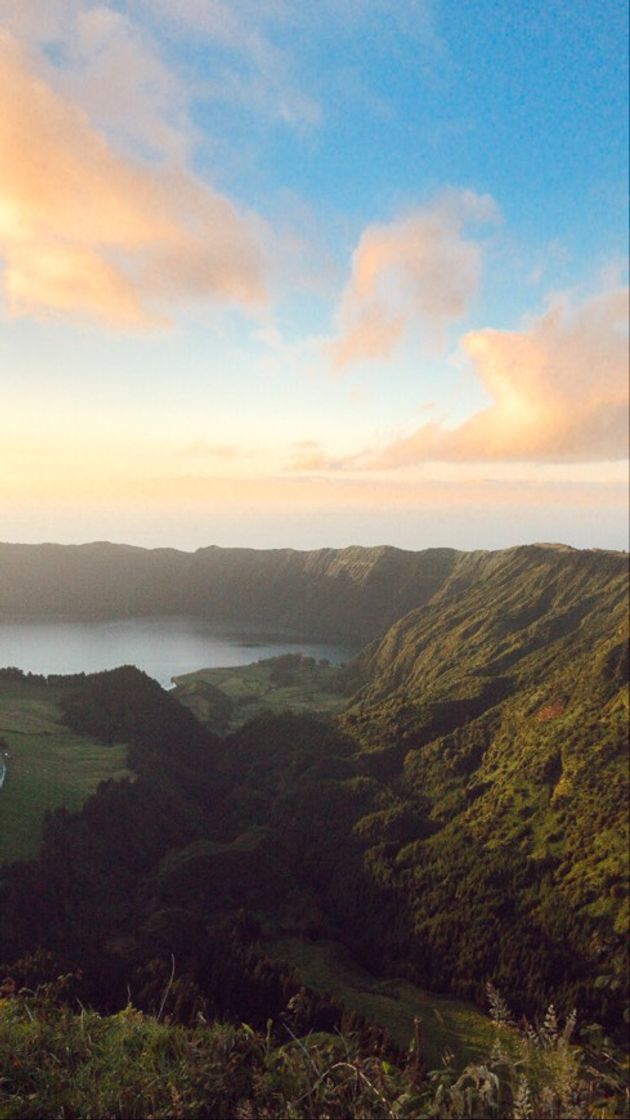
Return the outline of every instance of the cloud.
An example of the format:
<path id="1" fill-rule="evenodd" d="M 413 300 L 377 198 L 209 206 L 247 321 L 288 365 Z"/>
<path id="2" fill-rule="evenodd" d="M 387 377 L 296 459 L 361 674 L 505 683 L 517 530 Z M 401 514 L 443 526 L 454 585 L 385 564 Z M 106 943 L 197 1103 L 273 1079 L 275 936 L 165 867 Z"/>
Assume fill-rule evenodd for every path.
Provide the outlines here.
<path id="1" fill-rule="evenodd" d="M 392 107 L 370 89 L 373 76 L 394 52 L 398 70 L 443 72 L 449 59 L 445 44 L 436 32 L 430 2 L 419 0 L 325 0 L 309 3 L 298 0 L 167 0 L 136 0 L 136 10 L 142 10 L 151 26 L 162 25 L 170 38 L 201 40 L 212 53 L 212 81 L 206 81 L 205 93 L 208 98 L 223 100 L 302 132 L 318 127 L 323 120 L 348 111 L 348 101 L 356 101 L 363 112 L 368 100 L 376 111 L 392 112 Z"/>
<path id="2" fill-rule="evenodd" d="M 590 462 L 623 459 L 628 455 L 628 338 L 627 333 L 628 289 L 618 288 L 594 295 L 576 306 L 565 296 L 554 299 L 546 313 L 521 331 L 477 330 L 464 335 L 461 345 L 493 403 L 451 430 L 444 423 L 428 422 L 408 437 L 395 442 L 365 463 L 378 468 L 406 467 L 423 461 L 499 461 Z"/>
<path id="3" fill-rule="evenodd" d="M 172 73 L 168 76 L 169 94 L 162 82 L 162 103 L 155 131 L 166 139 L 164 118 L 193 81 L 196 96 L 240 107 L 250 114 L 310 134 L 325 116 L 347 115 L 349 100 L 364 112 L 367 99 L 376 111 L 393 112 L 393 107 L 369 87 L 393 51 L 398 70 L 406 69 L 416 77 L 423 73 L 443 74 L 448 65 L 448 50 L 436 31 L 431 0 L 319 0 L 312 4 L 289 0 L 125 0 L 0 0 L 0 25 L 31 42 L 62 49 L 65 66 L 69 61 L 78 72 L 84 91 L 94 91 L 93 108 L 105 115 L 109 103 L 121 100 L 134 85 L 141 95 L 133 107 L 133 118 L 153 113 L 152 97 L 157 87 L 148 73 L 156 68 L 155 45 L 177 58 L 185 77 L 172 103 Z M 203 79 L 198 76 L 195 56 L 202 45 L 204 53 Z M 104 40 L 108 40 L 106 54 L 99 53 Z M 133 53 L 134 65 L 124 65 Z"/>
<path id="4" fill-rule="evenodd" d="M 497 222 L 498 210 L 490 195 L 481 196 L 470 190 L 446 191 L 429 207 L 397 222 L 370 226 L 363 233 L 353 256 L 352 276 L 343 294 L 338 315 L 339 331 L 330 348 L 333 365 L 338 368 L 355 361 L 389 357 L 407 330 L 419 324 L 427 338 L 434 345 L 443 346 L 447 328 L 464 315 L 478 287 L 481 267 L 481 250 L 478 242 L 464 238 L 463 229 L 468 222 Z"/>
<path id="5" fill-rule="evenodd" d="M 229 200 L 201 182 L 173 158 L 150 164 L 118 152 L 105 134 L 94 127 L 87 113 L 37 71 L 39 63 L 7 33 L 0 33 L 0 226 L 0 255 L 4 260 L 4 288 L 9 314 L 88 316 L 117 327 L 149 327 L 166 321 L 166 308 L 201 298 L 232 302 L 251 307 L 265 299 L 262 266 L 253 220 L 241 215 Z"/>
<path id="6" fill-rule="evenodd" d="M 316 126 L 321 122 L 322 112 L 318 100 L 304 92 L 302 79 L 288 51 L 281 45 L 283 33 L 291 23 L 291 9 L 284 4 L 268 3 L 263 0 L 182 0 L 175 5 L 169 0 L 141 0 L 141 6 L 152 24 L 162 24 L 169 35 L 188 40 L 193 37 L 204 42 L 206 50 L 213 49 L 212 80 L 206 79 L 202 91 L 206 97 L 240 105 L 256 113 L 274 118 L 291 127 L 302 128 Z"/>
<path id="7" fill-rule="evenodd" d="M 137 154 L 183 159 L 195 134 L 189 115 L 190 86 L 161 57 L 157 41 L 150 28 L 141 25 L 124 12 L 91 0 L 47 0 L 45 6 L 26 0 L 0 0 L 0 25 L 32 49 L 38 49 L 39 74 L 63 95 L 86 110 L 93 124 Z"/>
<path id="8" fill-rule="evenodd" d="M 39 3 L 35 0 L 0 0 L 0 17 L 2 27 L 21 37 L 42 42 L 50 42 L 67 33 L 75 20 L 82 4 L 82 0 L 48 0 L 44 3 Z"/>
<path id="9" fill-rule="evenodd" d="M 290 473 L 331 472 L 343 471 L 350 468 L 356 457 L 348 456 L 334 456 L 329 454 L 318 441 L 312 440 L 294 441 L 292 453 L 284 468 Z"/>

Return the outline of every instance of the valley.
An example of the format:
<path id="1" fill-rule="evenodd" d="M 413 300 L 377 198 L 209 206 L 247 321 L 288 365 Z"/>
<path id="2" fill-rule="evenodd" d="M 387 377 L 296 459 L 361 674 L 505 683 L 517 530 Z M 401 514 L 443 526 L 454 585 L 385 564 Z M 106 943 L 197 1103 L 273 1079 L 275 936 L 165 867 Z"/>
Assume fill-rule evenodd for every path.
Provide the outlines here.
<path id="1" fill-rule="evenodd" d="M 459 1065 L 487 1055 L 495 1029 L 485 1015 L 488 981 L 517 1016 L 541 1022 L 551 1001 L 562 1021 L 577 1007 L 580 1038 L 622 1044 L 627 996 L 628 816 L 627 556 L 530 545 L 501 552 L 456 554 L 410 610 L 380 628 L 354 659 L 338 666 L 296 652 L 242 666 L 207 668 L 179 676 L 168 692 L 133 666 L 75 677 L 27 677 L 13 670 L 1 678 L 0 733 L 10 749 L 8 783 L 0 795 L 0 810 L 10 803 L 11 781 L 24 783 L 0 869 L 0 957 L 4 970 L 32 988 L 44 958 L 55 972 L 81 970 L 78 997 L 105 1015 L 119 1014 L 131 992 L 135 1008 L 153 1016 L 165 1002 L 172 1021 L 235 1020 L 262 1031 L 271 1018 L 281 1039 L 285 1021 L 294 1032 L 349 1030 L 390 1054 L 407 1048 L 418 1015 L 423 1031 L 423 1061 L 436 1070 L 446 1047 Z M 378 571 L 384 556 L 378 549 L 373 570 L 364 562 L 359 586 L 373 619 L 385 600 L 365 571 Z M 403 555 L 401 580 L 423 564 Z"/>

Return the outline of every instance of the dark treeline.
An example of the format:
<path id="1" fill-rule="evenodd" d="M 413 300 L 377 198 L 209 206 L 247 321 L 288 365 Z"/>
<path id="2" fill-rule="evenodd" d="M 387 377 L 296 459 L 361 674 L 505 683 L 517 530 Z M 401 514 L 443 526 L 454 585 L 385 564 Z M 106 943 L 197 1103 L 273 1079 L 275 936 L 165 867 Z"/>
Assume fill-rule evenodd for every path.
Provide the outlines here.
<path id="1" fill-rule="evenodd" d="M 396 1048 L 384 1032 L 329 998 L 310 991 L 287 967 L 267 957 L 261 939 L 263 931 L 253 908 L 273 927 L 276 909 L 301 889 L 271 828 L 250 829 L 248 835 L 233 837 L 250 797 L 246 783 L 240 796 L 230 785 L 236 757 L 143 673 L 127 668 L 72 681 L 63 705 L 70 724 L 106 742 L 126 740 L 136 779 L 103 783 L 78 814 L 59 809 L 47 817 L 39 859 L 3 866 L 0 878 L 0 949 L 3 972 L 18 984 L 33 988 L 61 972 L 75 973 L 74 995 L 105 1012 L 124 1008 L 131 993 L 136 1007 L 155 1013 L 168 990 L 168 1014 L 189 1023 L 198 1015 L 244 1020 L 262 1029 L 270 1017 L 296 1032 L 337 1029 L 354 1034 L 368 1051 L 395 1058 Z M 318 742 L 324 758 L 329 734 L 313 722 L 301 751 L 303 761 Z M 290 753 L 287 736 L 280 733 L 275 764 L 282 768 Z M 251 737 L 243 746 L 243 758 L 252 747 Z M 310 919 L 311 935 L 322 924 Z M 257 738 L 259 756 L 268 747 Z"/>
<path id="2" fill-rule="evenodd" d="M 613 928 L 607 907 L 582 905 L 581 889 L 562 879 L 558 837 L 545 859 L 530 859 L 522 846 L 474 842 L 457 809 L 470 779 L 457 751 L 469 760 L 471 745 L 484 729 L 473 721 L 458 741 L 440 740 L 416 758 L 410 772 L 394 771 L 388 781 L 374 776 L 357 741 L 334 726 L 301 715 L 261 716 L 225 740 L 217 739 L 143 673 L 129 667 L 71 682 L 63 706 L 70 725 L 106 742 L 127 741 L 134 780 L 104 783 L 78 814 L 57 811 L 48 817 L 37 860 L 4 866 L 0 874 L 0 959 L 5 973 L 27 976 L 34 955 L 46 951 L 61 971 L 81 971 L 81 998 L 106 1012 L 125 1006 L 130 992 L 136 1005 L 155 1010 L 176 966 L 169 996 L 171 1013 L 227 1016 L 259 1025 L 291 1006 L 312 1027 L 341 1024 L 344 1009 L 300 989 L 299 980 L 265 953 L 265 937 L 285 934 L 340 940 L 366 966 L 381 974 L 404 976 L 433 991 L 449 991 L 482 1002 L 489 977 L 506 992 L 516 1009 L 540 1015 L 551 997 L 562 1012 L 577 1005 L 582 1016 L 616 1029 L 623 1000 L 623 939 Z M 435 817 L 432 785 L 438 764 L 444 778 L 444 751 L 449 751 L 451 809 Z M 570 808 L 566 808 L 565 843 L 580 845 L 580 828 L 570 827 Z M 596 834 L 599 818 L 583 816 L 582 838 Z M 619 793 L 609 788 L 599 817 L 611 812 Z M 614 899 L 619 870 L 614 866 L 610 887 Z M 616 740 L 602 750 L 617 752 Z"/>

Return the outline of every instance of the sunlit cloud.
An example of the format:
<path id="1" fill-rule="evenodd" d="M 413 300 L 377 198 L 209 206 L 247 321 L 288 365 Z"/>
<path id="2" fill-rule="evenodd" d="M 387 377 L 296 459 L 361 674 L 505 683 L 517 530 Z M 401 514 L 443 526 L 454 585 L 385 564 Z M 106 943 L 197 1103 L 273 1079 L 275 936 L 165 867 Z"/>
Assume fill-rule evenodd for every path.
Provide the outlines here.
<path id="1" fill-rule="evenodd" d="M 129 150 L 151 158 L 162 157 L 182 160 L 188 153 L 195 133 L 189 114 L 190 86 L 163 58 L 150 28 L 139 24 L 128 11 L 84 0 L 46 0 L 45 4 L 22 0 L 0 0 L 0 25 L 36 53 L 40 75 L 63 95 L 86 111 L 92 123 Z"/>
<path id="2" fill-rule="evenodd" d="M 338 335 L 329 348 L 333 363 L 337 368 L 359 360 L 389 358 L 407 330 L 419 327 L 430 344 L 439 348 L 444 345 L 447 328 L 462 318 L 478 288 L 481 269 L 481 248 L 479 242 L 464 235 L 466 224 L 497 222 L 498 210 L 492 197 L 465 190 L 444 192 L 431 206 L 397 222 L 370 226 L 363 233 L 353 256 L 352 276 L 342 296 L 338 317 Z"/>
<path id="3" fill-rule="evenodd" d="M 229 200 L 200 181 L 175 160 L 164 159 L 158 164 L 143 163 L 116 150 L 105 134 L 94 127 L 87 113 L 38 73 L 37 61 L 7 33 L 0 33 L 0 99 L 4 109 L 0 117 L 0 256 L 4 261 L 3 284 L 8 311 L 11 315 L 86 316 L 117 327 L 150 327 L 169 320 L 171 307 L 197 300 L 214 300 L 254 307 L 265 299 L 262 263 L 253 220 L 240 214 Z"/>
<path id="4" fill-rule="evenodd" d="M 430 422 L 368 459 L 371 467 L 403 467 L 427 460 L 479 461 L 492 460 L 549 461 L 594 461 L 624 459 L 628 453 L 628 290 L 620 288 L 600 293 L 575 306 L 567 297 L 556 297 L 545 314 L 520 331 L 477 330 L 464 335 L 461 346 L 493 403 L 453 429 L 444 423 Z"/>

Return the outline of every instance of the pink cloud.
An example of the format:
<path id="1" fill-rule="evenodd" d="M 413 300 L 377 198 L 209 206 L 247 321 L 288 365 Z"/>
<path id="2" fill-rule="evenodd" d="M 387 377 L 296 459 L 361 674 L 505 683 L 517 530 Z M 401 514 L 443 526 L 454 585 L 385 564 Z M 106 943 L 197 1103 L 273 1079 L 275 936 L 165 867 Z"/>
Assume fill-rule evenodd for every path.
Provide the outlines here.
<path id="1" fill-rule="evenodd" d="M 451 430 L 444 423 L 428 422 L 407 437 L 394 442 L 381 453 L 367 458 L 366 465 L 380 468 L 403 467 L 426 461 L 596 461 L 622 459 L 628 455 L 628 338 L 627 333 L 628 289 L 618 288 L 595 295 L 575 307 L 566 297 L 556 299 L 545 314 L 521 331 L 478 330 L 464 336 L 461 345 L 493 403 Z"/>
<path id="2" fill-rule="evenodd" d="M 0 227 L 0 255 L 4 260 L 4 292 L 10 314 L 87 316 L 116 327 L 149 327 L 165 321 L 167 307 L 199 299 L 226 301 L 252 307 L 265 298 L 260 252 L 252 221 L 238 213 L 233 204 L 171 159 L 148 165 L 118 152 L 78 106 L 37 72 L 37 64 L 8 33 L 0 33 Z"/>
<path id="3" fill-rule="evenodd" d="M 338 315 L 339 332 L 329 348 L 334 366 L 341 367 L 353 361 L 389 357 L 408 329 L 419 323 L 428 341 L 439 347 L 443 345 L 447 328 L 465 314 L 478 287 L 481 267 L 481 249 L 479 243 L 464 236 L 463 229 L 470 222 L 495 222 L 498 218 L 497 207 L 489 195 L 479 196 L 473 190 L 446 191 L 428 208 L 398 222 L 368 227 L 363 233 L 353 256 L 352 276 L 343 294 Z"/>

